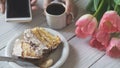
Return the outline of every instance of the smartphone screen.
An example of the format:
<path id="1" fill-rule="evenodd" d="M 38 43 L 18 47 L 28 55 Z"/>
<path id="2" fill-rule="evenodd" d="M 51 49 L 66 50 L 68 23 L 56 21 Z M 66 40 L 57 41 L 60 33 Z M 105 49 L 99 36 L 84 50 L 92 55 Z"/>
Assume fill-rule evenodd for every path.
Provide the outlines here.
<path id="1" fill-rule="evenodd" d="M 29 0 L 7 0 L 7 18 L 23 18 L 30 17 L 30 13 Z"/>

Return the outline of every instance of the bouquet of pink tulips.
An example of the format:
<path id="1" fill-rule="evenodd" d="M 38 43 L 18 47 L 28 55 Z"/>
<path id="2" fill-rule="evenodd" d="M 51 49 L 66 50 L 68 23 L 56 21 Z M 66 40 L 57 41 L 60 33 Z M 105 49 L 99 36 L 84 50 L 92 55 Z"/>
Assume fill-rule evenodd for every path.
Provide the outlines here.
<path id="1" fill-rule="evenodd" d="M 106 51 L 106 54 L 112 57 L 120 58 L 120 17 L 118 11 L 112 10 L 106 10 L 99 19 L 95 16 L 97 15 L 95 11 L 94 14 L 95 12 L 95 15 L 93 14 L 94 15 L 90 14 L 86 14 L 82 16 L 77 20 L 76 24 L 76 28 L 75 32 L 77 37 L 81 38 L 85 38 L 89 36 L 92 36 L 90 40 L 90 45 L 93 47 L 103 51 Z M 105 1 L 111 1 L 109 0 L 100 0 L 102 1 L 104 2 Z M 119 1 L 120 4 L 120 0 L 116 0 L 114 1 Z M 101 11 L 97 12 L 99 11 L 96 12 L 98 13 Z M 99 2 L 101 1 L 99 0 Z"/>

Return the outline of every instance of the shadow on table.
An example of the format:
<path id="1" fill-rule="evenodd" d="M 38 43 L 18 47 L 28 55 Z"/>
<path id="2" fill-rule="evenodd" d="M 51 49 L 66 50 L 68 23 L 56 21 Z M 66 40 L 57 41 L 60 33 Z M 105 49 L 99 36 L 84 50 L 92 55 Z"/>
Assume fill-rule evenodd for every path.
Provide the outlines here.
<path id="1" fill-rule="evenodd" d="M 65 63 L 60 67 L 63 68 L 75 68 L 76 65 L 78 60 L 78 55 L 76 51 L 72 45 L 70 45 L 70 50 L 68 58 Z"/>

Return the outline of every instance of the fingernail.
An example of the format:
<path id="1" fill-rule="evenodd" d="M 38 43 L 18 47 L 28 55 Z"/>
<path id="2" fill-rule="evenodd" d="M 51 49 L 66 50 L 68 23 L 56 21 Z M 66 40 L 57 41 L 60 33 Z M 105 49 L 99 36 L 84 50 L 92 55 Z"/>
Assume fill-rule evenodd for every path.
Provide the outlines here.
<path id="1" fill-rule="evenodd" d="M 74 19 L 74 15 L 71 11 L 70 14 L 72 17 L 72 19 Z"/>
<path id="2" fill-rule="evenodd" d="M 0 13 L 1 11 L 1 4 L 0 6 Z"/>

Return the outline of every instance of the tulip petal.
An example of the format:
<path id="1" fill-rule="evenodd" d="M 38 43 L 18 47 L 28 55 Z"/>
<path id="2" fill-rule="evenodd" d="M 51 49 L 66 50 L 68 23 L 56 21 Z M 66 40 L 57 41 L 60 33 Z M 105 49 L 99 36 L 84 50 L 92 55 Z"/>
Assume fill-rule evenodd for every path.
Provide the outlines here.
<path id="1" fill-rule="evenodd" d="M 103 30 L 105 32 L 112 33 L 117 31 L 117 28 L 113 26 L 111 22 L 107 21 L 104 21 L 104 22 L 101 27 L 100 30 Z"/>
<path id="2" fill-rule="evenodd" d="M 118 38 L 112 38 L 110 42 L 109 47 L 108 47 L 106 52 L 107 54 L 108 55 L 112 57 L 119 58 L 120 56 L 120 39 Z"/>
<path id="3" fill-rule="evenodd" d="M 82 27 L 86 25 L 87 24 L 92 20 L 93 16 L 89 14 L 86 14 L 82 16 L 77 20 L 76 25 L 77 26 Z"/>
<path id="4" fill-rule="evenodd" d="M 97 40 L 96 38 L 92 38 L 90 41 L 90 45 L 93 47 L 103 51 L 104 50 L 107 48 L 98 41 Z"/>
<path id="5" fill-rule="evenodd" d="M 110 38 L 110 34 L 108 33 L 103 32 L 105 31 L 98 31 L 96 34 L 96 39 L 100 42 L 102 42 L 100 43 L 106 47 L 108 46 Z"/>
<path id="6" fill-rule="evenodd" d="M 116 32 L 117 30 L 117 24 L 119 16 L 115 11 L 108 11 L 106 12 L 105 12 L 100 22 L 99 29 L 104 31 L 107 32 L 111 33 L 112 32 Z"/>
<path id="7" fill-rule="evenodd" d="M 75 31 L 77 37 L 84 38 L 85 38 L 89 35 L 84 33 L 83 33 L 80 28 L 81 27 L 77 27 Z"/>
<path id="8" fill-rule="evenodd" d="M 87 27 L 87 31 L 86 32 L 91 35 L 91 33 L 92 35 L 95 30 L 96 30 L 97 26 L 97 22 L 96 18 L 93 18 L 91 22 L 89 23 Z"/>
<path id="9" fill-rule="evenodd" d="M 120 31 L 120 18 L 119 16 L 117 23 L 118 30 Z"/>
<path id="10" fill-rule="evenodd" d="M 92 35 L 95 30 L 96 30 L 97 26 L 97 21 L 95 17 L 90 14 L 86 14 L 86 15 L 81 16 L 76 23 L 76 26 L 79 27 L 79 31 L 77 27 L 76 32 L 76 34 L 80 35 L 79 36 L 79 37 L 83 37 L 81 38 L 88 36 L 88 35 Z M 78 33 L 79 32 L 81 33 Z M 85 34 L 85 35 L 84 36 L 84 34 Z"/>

